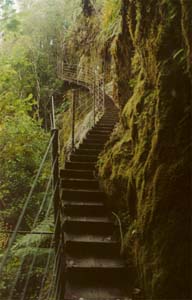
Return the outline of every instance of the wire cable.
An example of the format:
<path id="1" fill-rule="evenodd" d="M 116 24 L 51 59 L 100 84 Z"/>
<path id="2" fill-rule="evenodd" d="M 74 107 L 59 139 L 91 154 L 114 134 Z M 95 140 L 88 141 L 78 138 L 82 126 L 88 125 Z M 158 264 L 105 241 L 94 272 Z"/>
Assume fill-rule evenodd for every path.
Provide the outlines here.
<path id="1" fill-rule="evenodd" d="M 29 203 L 31 199 L 37 183 L 39 178 L 45 162 L 52 144 L 52 143 L 54 136 L 53 134 L 52 137 L 50 139 L 48 146 L 41 163 L 30 191 L 26 200 L 23 208 L 13 233 L 9 241 L 9 243 L 6 251 L 3 257 L 2 261 L 0 265 L 0 274 L 2 272 L 8 257 L 12 246 L 15 241 L 17 233 L 21 224 L 26 211 Z"/>

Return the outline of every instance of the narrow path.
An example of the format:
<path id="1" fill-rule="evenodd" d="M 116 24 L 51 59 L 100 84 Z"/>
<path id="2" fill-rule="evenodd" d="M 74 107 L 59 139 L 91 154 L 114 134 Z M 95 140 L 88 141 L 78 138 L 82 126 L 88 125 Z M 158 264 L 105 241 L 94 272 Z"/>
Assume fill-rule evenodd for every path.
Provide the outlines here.
<path id="1" fill-rule="evenodd" d="M 63 227 L 65 239 L 65 300 L 80 299 L 92 299 L 96 300 L 105 299 L 128 299 L 127 282 L 127 269 L 125 263 L 120 256 L 120 245 L 113 237 L 114 225 L 110 219 L 104 203 L 106 195 L 100 190 L 98 181 L 94 176 L 94 170 L 98 157 L 110 135 L 118 118 L 118 112 L 112 102 L 108 101 L 103 117 L 88 134 L 86 138 L 77 150 L 71 155 L 70 160 L 65 165 L 65 169 L 61 171 L 61 180 L 63 211 Z"/>

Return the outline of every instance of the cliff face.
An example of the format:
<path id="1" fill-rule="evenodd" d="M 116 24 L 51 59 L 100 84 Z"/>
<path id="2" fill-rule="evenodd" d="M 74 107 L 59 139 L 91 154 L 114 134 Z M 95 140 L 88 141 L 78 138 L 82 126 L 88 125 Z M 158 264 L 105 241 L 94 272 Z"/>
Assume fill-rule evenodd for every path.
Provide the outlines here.
<path id="1" fill-rule="evenodd" d="M 140 282 L 147 299 L 190 299 L 190 254 L 189 250 L 190 232 L 190 133 L 190 108 L 192 80 L 191 68 L 192 50 L 192 2 L 183 0 L 174 1 L 166 0 L 138 0 L 134 1 L 122 0 L 122 22 L 121 31 L 112 43 L 112 50 L 114 77 L 114 99 L 121 105 L 120 122 L 111 140 L 100 158 L 99 167 L 99 175 L 101 179 L 101 184 L 109 196 L 111 207 L 119 212 L 123 225 L 125 222 L 124 241 L 124 251 L 132 255 L 138 274 Z"/>

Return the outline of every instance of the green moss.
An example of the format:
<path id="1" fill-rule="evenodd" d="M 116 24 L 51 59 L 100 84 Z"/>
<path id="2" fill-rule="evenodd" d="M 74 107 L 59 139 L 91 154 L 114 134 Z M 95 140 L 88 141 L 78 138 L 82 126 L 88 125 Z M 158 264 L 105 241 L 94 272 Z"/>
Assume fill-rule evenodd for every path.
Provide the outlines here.
<path id="1" fill-rule="evenodd" d="M 120 214 L 125 229 L 124 234 L 124 251 L 128 258 L 132 260 L 137 270 L 140 287 L 144 290 L 146 299 L 190 299 L 189 266 L 189 215 L 190 191 L 189 174 L 190 170 L 189 149 L 189 130 L 190 126 L 189 105 L 191 94 L 191 65 L 188 60 L 191 55 L 190 41 L 192 37 L 189 15 L 192 20 L 192 4 L 186 1 L 165 1 L 132 1 L 127 9 L 127 25 L 123 24 L 122 31 L 113 42 L 114 84 L 114 100 L 119 102 L 121 109 L 120 124 L 103 153 L 98 167 L 102 186 L 109 196 L 109 206 L 117 211 L 124 211 L 129 217 L 125 218 Z M 182 48 L 182 55 L 175 55 Z M 130 52 L 133 46 L 134 51 Z"/>

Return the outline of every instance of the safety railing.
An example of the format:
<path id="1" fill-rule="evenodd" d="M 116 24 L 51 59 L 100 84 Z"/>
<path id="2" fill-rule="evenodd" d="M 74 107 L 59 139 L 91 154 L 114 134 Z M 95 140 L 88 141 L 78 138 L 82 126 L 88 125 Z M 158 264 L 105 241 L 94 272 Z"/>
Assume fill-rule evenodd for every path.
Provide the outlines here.
<path id="1" fill-rule="evenodd" d="M 69 96 L 70 100 L 68 103 L 67 108 L 64 114 L 63 128 L 64 130 L 63 135 L 61 138 L 61 142 L 63 139 L 64 148 L 60 145 L 65 154 L 65 158 L 77 147 L 85 136 L 89 129 L 95 125 L 102 116 L 104 112 L 105 108 L 105 85 L 103 76 L 97 72 L 97 69 L 91 69 L 82 66 L 74 65 L 63 64 L 62 77 L 61 75 L 62 80 L 69 82 L 74 84 L 72 92 L 73 93 Z M 83 90 L 80 88 L 84 88 Z"/>
<path id="2" fill-rule="evenodd" d="M 97 69 L 98 68 L 89 68 L 85 66 L 77 65 L 75 65 L 63 64 L 63 67 L 61 79 L 65 81 L 71 82 L 77 85 L 78 86 L 87 88 L 92 94 L 92 98 L 96 97 L 95 98 L 95 112 L 96 116 L 100 115 L 104 112 L 105 104 L 105 91 L 104 93 L 105 87 L 105 82 L 104 75 L 99 73 Z"/>
<path id="3" fill-rule="evenodd" d="M 94 71 L 82 66 L 76 65 L 63 64 L 62 76 L 61 76 L 63 80 L 66 80 L 85 87 L 90 89 L 92 85 L 96 75 L 95 75 Z"/>
<path id="4" fill-rule="evenodd" d="M 47 299 L 53 299 L 57 285 L 56 283 L 58 271 L 60 267 L 58 260 L 60 256 L 60 251 L 62 251 L 59 225 L 60 227 L 59 204 L 59 178 L 58 131 L 55 126 L 54 108 L 54 104 L 52 101 L 52 113 L 51 117 L 53 126 L 51 131 L 51 135 L 42 160 L 37 173 L 35 177 L 29 193 L 25 201 L 16 225 L 10 229 L 7 225 L 0 233 L 8 239 L 1 255 L 0 268 L 0 299 L 12 300 L 16 299 L 21 300 L 36 299 L 40 300 Z M 26 219 L 30 219 L 30 223 L 26 225 Z M 29 213 L 32 209 L 32 215 Z M 49 288 L 45 287 L 49 284 Z"/>
<path id="5" fill-rule="evenodd" d="M 6 227 L 1 233 L 7 238 L 4 248 L 3 254 L 0 253 L 0 277 L 3 283 L 0 283 L 0 300 L 27 300 L 31 299 L 46 300 L 61 299 L 60 288 L 63 269 L 62 265 L 63 249 L 63 242 L 62 231 L 60 227 L 59 162 L 59 134 L 61 142 L 63 139 L 63 147 L 62 151 L 66 159 L 71 152 L 78 146 L 90 128 L 94 126 L 104 113 L 105 105 L 105 84 L 104 80 L 95 70 L 91 70 L 73 65 L 63 65 L 62 78 L 65 81 L 71 82 L 75 85 L 73 90 L 71 91 L 68 99 L 64 101 L 65 107 L 63 114 L 64 123 L 62 134 L 56 127 L 54 100 L 52 96 L 51 103 L 52 108 L 51 119 L 51 135 L 44 155 L 28 195 L 21 210 L 17 223 L 14 228 Z M 24 225 L 29 212 L 29 208 L 34 206 L 33 216 L 30 220 L 30 224 L 26 229 Z M 37 199 L 37 195 L 40 190 L 42 197 Z"/>

